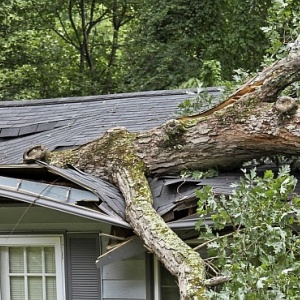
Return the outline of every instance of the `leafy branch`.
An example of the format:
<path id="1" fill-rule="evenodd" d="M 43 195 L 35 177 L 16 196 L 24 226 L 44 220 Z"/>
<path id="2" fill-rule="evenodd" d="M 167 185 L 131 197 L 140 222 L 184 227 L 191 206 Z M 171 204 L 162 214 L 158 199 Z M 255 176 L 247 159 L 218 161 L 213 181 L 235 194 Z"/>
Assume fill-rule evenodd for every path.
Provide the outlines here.
<path id="1" fill-rule="evenodd" d="M 293 192 L 298 179 L 291 175 L 289 166 L 283 166 L 276 175 L 271 171 L 266 171 L 260 177 L 255 169 L 249 171 L 243 170 L 244 174 L 239 183 L 233 184 L 233 191 L 229 198 L 215 196 L 212 188 L 207 186 L 196 192 L 199 199 L 197 212 L 201 218 L 196 228 L 200 231 L 200 239 L 205 241 L 195 249 L 206 249 L 210 258 L 209 262 L 218 273 L 212 275 L 216 277 L 224 276 L 224 280 L 218 290 L 211 289 L 206 293 L 210 299 L 234 299 L 241 296 L 247 299 L 272 299 L 279 294 L 282 298 L 294 299 L 298 294 L 300 284 L 298 279 L 300 275 L 299 251 L 300 243 L 299 235 L 295 233 L 295 228 L 300 224 L 300 198 Z M 204 220 L 209 214 L 214 222 L 213 229 L 202 225 Z M 221 231 L 228 233 L 222 234 L 217 233 Z"/>

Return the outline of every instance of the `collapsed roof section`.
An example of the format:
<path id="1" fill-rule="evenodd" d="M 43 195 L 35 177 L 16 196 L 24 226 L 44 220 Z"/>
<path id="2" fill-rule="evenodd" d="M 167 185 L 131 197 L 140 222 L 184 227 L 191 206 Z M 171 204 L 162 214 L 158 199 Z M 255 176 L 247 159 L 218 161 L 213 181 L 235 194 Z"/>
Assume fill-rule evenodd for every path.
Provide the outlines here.
<path id="1" fill-rule="evenodd" d="M 12 199 L 50 208 L 79 216 L 96 220 L 122 227 L 130 228 L 130 225 L 126 222 L 125 209 L 125 200 L 117 187 L 104 180 L 85 173 L 73 167 L 67 169 L 63 169 L 41 162 L 37 164 L 29 165 L 20 164 L 18 165 L 0 165 L 0 201 Z M 231 190 L 230 185 L 238 180 L 241 173 L 237 172 L 236 174 L 222 175 L 217 178 L 205 179 L 194 179 L 178 177 L 168 177 L 149 179 L 154 201 L 153 205 L 156 210 L 169 225 L 172 229 L 195 229 L 195 224 L 198 219 L 196 212 L 197 206 L 197 198 L 194 190 L 199 189 L 208 184 L 212 186 L 217 193 L 230 194 Z M 207 219 L 208 225 L 211 221 Z"/>
<path id="2" fill-rule="evenodd" d="M 103 135 L 107 129 L 118 126 L 125 126 L 129 131 L 136 132 L 149 129 L 160 125 L 171 118 L 175 117 L 178 104 L 187 98 L 191 99 L 195 96 L 184 90 L 174 90 L 108 95 L 102 96 L 80 97 L 23 101 L 0 101 L 0 177 L 0 199 L 13 199 L 44 206 L 89 218 L 96 219 L 123 227 L 129 227 L 125 215 L 125 205 L 124 198 L 116 187 L 104 180 L 92 176 L 74 168 L 62 169 L 43 163 L 36 165 L 21 165 L 24 151 L 33 146 L 42 144 L 52 151 L 77 147 L 87 143 Z M 197 204 L 197 200 L 194 195 L 194 190 L 200 187 L 201 181 L 170 177 L 149 179 L 154 197 L 154 207 L 170 226 L 176 228 L 194 228 L 196 218 L 195 213 Z M 218 88 L 207 88 L 208 93 L 214 97 L 214 101 L 218 103 L 220 92 Z"/>

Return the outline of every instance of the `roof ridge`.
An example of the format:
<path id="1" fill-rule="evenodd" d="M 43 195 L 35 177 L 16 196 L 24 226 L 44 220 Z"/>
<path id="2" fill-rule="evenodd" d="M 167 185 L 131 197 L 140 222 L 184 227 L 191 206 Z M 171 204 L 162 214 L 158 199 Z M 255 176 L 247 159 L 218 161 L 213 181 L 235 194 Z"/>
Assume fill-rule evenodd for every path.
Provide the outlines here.
<path id="1" fill-rule="evenodd" d="M 49 105 L 63 104 L 83 102 L 106 101 L 118 99 L 135 98 L 141 97 L 164 96 L 169 96 L 186 94 L 188 92 L 196 92 L 197 89 L 193 88 L 191 89 L 164 90 L 152 91 L 148 91 L 125 93 L 121 93 L 102 95 L 87 96 L 73 97 L 67 97 L 44 99 L 20 100 L 0 101 L 0 107 L 15 107 Z M 219 92 L 219 89 L 216 87 L 207 87 L 206 90 L 210 92 Z"/>

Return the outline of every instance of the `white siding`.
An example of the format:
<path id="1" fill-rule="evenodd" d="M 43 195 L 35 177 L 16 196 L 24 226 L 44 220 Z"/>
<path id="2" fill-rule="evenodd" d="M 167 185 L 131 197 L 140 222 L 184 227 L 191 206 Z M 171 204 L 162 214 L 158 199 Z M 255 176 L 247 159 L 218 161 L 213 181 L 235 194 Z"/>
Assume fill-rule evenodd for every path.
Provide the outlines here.
<path id="1" fill-rule="evenodd" d="M 102 277 L 103 283 L 103 300 L 146 300 L 146 275 L 145 260 L 145 256 L 146 255 L 142 254 L 126 260 L 122 260 L 108 265 L 103 268 L 103 273 Z"/>

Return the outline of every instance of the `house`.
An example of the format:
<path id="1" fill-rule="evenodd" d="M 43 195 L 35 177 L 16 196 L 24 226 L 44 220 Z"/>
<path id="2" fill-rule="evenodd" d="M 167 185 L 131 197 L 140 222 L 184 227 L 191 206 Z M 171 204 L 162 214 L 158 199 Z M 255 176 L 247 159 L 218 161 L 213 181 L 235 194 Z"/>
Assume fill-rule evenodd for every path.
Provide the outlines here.
<path id="1" fill-rule="evenodd" d="M 162 123 L 173 117 L 179 103 L 190 96 L 183 90 L 123 94 L 25 101 L 0 102 L 0 267 L 1 271 L 0 286 L 1 300 L 27 299 L 60 299 L 84 300 L 99 299 L 103 300 L 116 299 L 162 300 L 179 299 L 177 286 L 175 280 L 143 245 L 140 239 L 135 237 L 130 226 L 126 221 L 124 200 L 118 189 L 103 179 L 94 177 L 71 166 L 67 169 L 62 169 L 43 163 L 23 164 L 23 152 L 33 145 L 41 144 L 54 151 L 76 147 L 89 142 L 102 135 L 107 129 L 117 126 L 124 126 L 133 132 L 149 129 Z M 177 234 L 188 243 L 193 244 L 198 233 L 194 230 L 197 219 L 195 212 L 197 200 L 193 191 L 210 181 L 171 177 L 149 178 L 154 198 L 154 206 L 157 211 Z M 238 179 L 239 174 L 230 174 L 209 182 L 222 192 L 230 193 L 229 183 Z M 218 89 L 211 88 L 207 91 L 217 98 L 219 94 Z M 205 221 L 210 224 L 209 218 Z"/>

